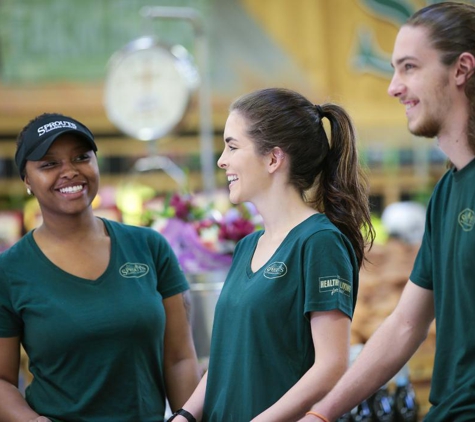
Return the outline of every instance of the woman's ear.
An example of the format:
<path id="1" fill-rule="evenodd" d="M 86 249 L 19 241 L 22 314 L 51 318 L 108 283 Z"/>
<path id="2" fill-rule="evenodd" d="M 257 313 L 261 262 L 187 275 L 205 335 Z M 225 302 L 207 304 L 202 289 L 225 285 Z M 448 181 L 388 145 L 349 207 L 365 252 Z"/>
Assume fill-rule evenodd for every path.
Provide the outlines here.
<path id="1" fill-rule="evenodd" d="M 277 169 L 281 167 L 285 159 L 285 154 L 282 149 L 278 147 L 274 147 L 270 153 L 269 158 L 270 156 L 269 169 L 270 173 L 274 173 Z"/>
<path id="2" fill-rule="evenodd" d="M 27 191 L 30 195 L 31 190 L 31 186 L 29 182 L 29 179 L 26 173 L 25 172 L 24 183 Z"/>

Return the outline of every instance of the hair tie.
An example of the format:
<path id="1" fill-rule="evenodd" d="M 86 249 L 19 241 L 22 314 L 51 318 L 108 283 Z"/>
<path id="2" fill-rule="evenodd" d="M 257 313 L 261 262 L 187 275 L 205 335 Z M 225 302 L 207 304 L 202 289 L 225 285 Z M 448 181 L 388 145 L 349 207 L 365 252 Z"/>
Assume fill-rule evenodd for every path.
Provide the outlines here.
<path id="1" fill-rule="evenodd" d="M 320 105 L 315 104 L 314 107 L 317 113 L 320 117 L 321 118 L 325 117 L 326 114 L 323 109 Z"/>

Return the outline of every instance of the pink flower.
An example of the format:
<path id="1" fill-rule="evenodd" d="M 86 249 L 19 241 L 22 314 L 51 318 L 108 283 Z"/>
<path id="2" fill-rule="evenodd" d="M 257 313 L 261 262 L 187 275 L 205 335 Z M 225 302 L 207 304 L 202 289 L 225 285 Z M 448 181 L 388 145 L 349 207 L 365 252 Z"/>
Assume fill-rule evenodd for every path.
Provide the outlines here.
<path id="1" fill-rule="evenodd" d="M 170 206 L 175 209 L 175 217 L 188 222 L 189 217 L 192 207 L 192 203 L 191 198 L 183 197 L 176 193 L 174 193 L 169 202 Z"/>
<path id="2" fill-rule="evenodd" d="M 236 242 L 238 241 L 255 230 L 254 224 L 241 216 L 227 222 L 223 221 L 220 227 L 219 234 L 219 240 L 231 240 Z"/>

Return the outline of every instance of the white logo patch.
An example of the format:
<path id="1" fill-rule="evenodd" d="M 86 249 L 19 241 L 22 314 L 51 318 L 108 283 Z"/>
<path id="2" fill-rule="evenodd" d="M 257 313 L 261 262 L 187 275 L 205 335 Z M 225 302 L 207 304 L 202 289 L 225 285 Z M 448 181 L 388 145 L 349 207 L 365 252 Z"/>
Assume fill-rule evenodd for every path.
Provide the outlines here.
<path id="1" fill-rule="evenodd" d="M 127 278 L 137 278 L 145 276 L 149 271 L 149 269 L 148 265 L 140 263 L 125 263 L 124 265 L 120 267 L 119 272 L 122 277 Z"/>
<path id="2" fill-rule="evenodd" d="M 466 208 L 459 214 L 458 221 L 460 225 L 464 231 L 471 231 L 473 228 L 475 224 L 475 215 L 474 211 L 468 208 Z"/>
<path id="3" fill-rule="evenodd" d="M 265 278 L 272 279 L 283 277 L 287 272 L 287 267 L 285 263 L 281 262 L 273 262 L 264 270 L 264 274 L 263 274 Z"/>

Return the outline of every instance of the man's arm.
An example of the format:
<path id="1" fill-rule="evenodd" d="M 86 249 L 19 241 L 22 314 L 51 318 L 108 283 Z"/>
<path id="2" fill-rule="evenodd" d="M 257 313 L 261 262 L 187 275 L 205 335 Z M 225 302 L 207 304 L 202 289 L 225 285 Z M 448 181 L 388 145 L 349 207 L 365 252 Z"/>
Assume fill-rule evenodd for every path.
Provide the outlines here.
<path id="1" fill-rule="evenodd" d="M 403 292 L 396 308 L 371 337 L 354 363 L 330 392 L 322 400 L 312 407 L 311 411 L 321 415 L 332 421 L 349 411 L 373 393 L 392 378 L 414 353 L 427 336 L 430 325 L 434 318 L 434 311 L 433 292 L 416 285 L 409 280 Z M 321 419 L 314 415 L 307 415 L 300 422 L 314 422 Z"/>

